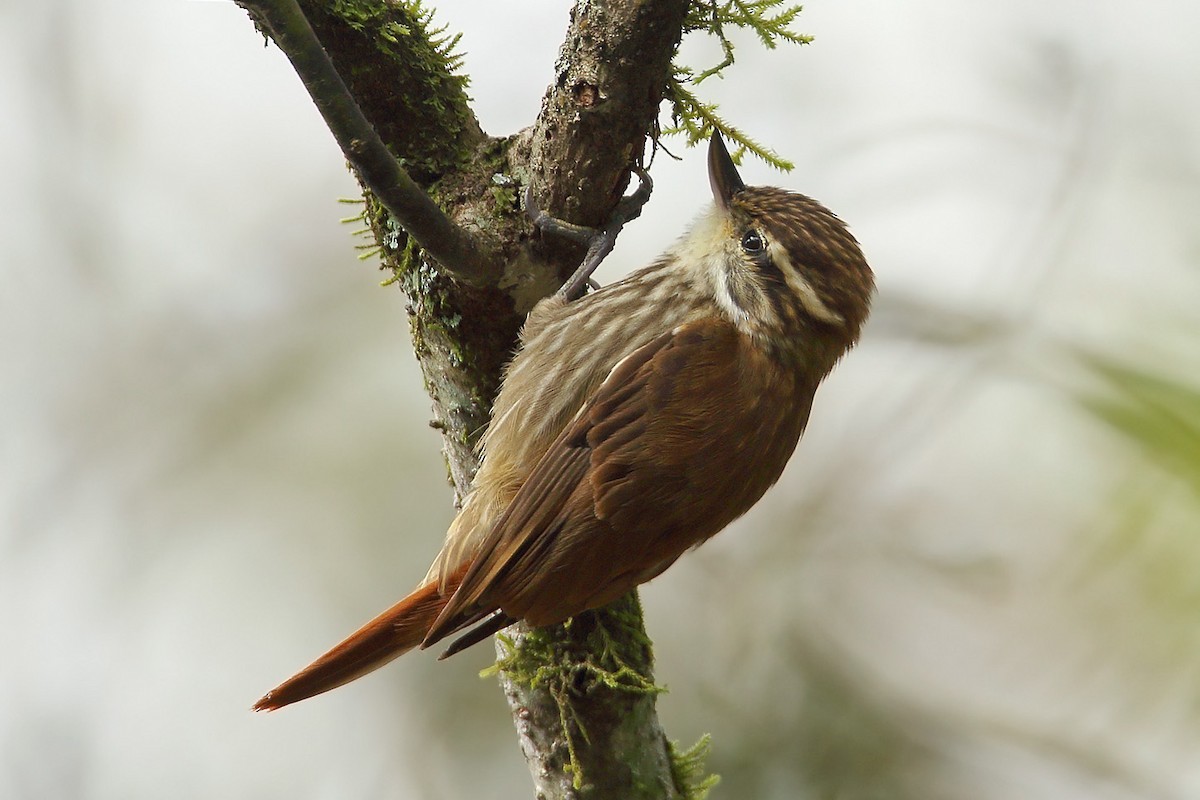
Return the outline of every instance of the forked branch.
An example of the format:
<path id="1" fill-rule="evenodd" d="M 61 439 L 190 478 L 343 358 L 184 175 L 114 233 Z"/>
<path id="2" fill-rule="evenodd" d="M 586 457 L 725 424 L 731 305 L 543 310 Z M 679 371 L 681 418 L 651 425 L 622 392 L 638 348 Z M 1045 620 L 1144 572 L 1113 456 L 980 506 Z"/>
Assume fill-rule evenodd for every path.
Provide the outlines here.
<path id="1" fill-rule="evenodd" d="M 237 0 L 265 30 L 289 59 L 348 160 L 358 172 L 363 182 L 420 246 L 457 280 L 476 286 L 494 282 L 499 270 L 490 254 L 493 249 L 451 221 L 400 165 L 361 110 L 295 0 Z"/>

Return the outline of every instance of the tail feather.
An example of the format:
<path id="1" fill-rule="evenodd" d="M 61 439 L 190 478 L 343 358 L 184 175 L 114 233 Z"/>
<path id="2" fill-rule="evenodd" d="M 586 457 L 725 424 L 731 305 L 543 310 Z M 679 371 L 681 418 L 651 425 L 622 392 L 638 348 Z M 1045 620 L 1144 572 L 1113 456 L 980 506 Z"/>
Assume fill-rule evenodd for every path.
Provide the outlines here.
<path id="1" fill-rule="evenodd" d="M 383 666 L 421 643 L 465 574 L 465 565 L 448 579 L 444 592 L 439 590 L 436 580 L 424 585 L 367 623 L 300 672 L 270 691 L 253 706 L 254 710 L 275 710 L 338 687 Z"/>

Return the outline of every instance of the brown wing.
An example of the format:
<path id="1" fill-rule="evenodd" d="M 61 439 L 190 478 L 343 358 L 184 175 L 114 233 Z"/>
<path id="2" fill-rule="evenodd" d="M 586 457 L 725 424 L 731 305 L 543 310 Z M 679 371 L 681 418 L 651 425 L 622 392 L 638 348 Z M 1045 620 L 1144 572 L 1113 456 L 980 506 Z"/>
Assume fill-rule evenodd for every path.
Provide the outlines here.
<path id="1" fill-rule="evenodd" d="M 648 343 L 618 364 L 578 415 L 555 440 L 484 541 L 479 554 L 424 642 L 431 645 L 458 627 L 464 617 L 499 608 L 512 617 L 538 625 L 550 624 L 610 601 L 662 571 L 690 546 L 703 542 L 749 508 L 778 477 L 802 432 L 812 399 L 812 389 L 801 385 L 731 325 L 720 320 L 702 320 L 685 325 Z"/>

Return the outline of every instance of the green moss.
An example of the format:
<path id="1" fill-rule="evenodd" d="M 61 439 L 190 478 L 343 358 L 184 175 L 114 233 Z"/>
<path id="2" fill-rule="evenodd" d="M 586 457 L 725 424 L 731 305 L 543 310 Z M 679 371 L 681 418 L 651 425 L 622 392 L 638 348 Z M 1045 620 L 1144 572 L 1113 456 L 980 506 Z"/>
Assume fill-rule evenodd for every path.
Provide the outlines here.
<path id="1" fill-rule="evenodd" d="M 678 743 L 673 741 L 669 743 L 670 768 L 673 782 L 683 800 L 705 800 L 712 788 L 720 782 L 720 775 L 707 773 L 705 763 L 711 750 L 711 736 L 705 733 L 693 746 L 685 750 L 680 750 Z"/>
<path id="2" fill-rule="evenodd" d="M 494 208 L 497 216 L 503 216 L 514 212 L 518 208 L 517 193 L 516 189 L 507 185 L 494 185 L 491 190 Z"/>
<path id="3" fill-rule="evenodd" d="M 462 134 L 472 117 L 466 92 L 469 78 L 460 72 L 463 58 L 458 49 L 461 34 L 447 34 L 447 27 L 435 25 L 432 12 L 418 0 L 383 2 L 379 0 L 335 0 L 320 6 L 320 12 L 334 16 L 351 29 L 364 35 L 387 61 L 391 87 L 379 87 L 375 77 L 376 65 L 370 63 L 340 64 L 350 82 L 374 87 L 374 94 L 387 90 L 389 103 L 397 106 L 389 113 L 390 121 L 375 120 L 376 124 L 407 126 L 411 134 L 403 137 L 403 163 L 410 173 L 435 175 L 463 162 L 469 155 Z M 398 145 L 398 138 L 381 129 L 381 134 L 390 145 Z"/>
<path id="4" fill-rule="evenodd" d="M 502 671 L 515 681 L 530 688 L 558 687 L 584 693 L 594 685 L 601 685 L 613 690 L 641 694 L 657 694 L 666 691 L 634 665 L 645 660 L 650 644 L 640 623 L 639 611 L 609 607 L 603 614 L 593 614 L 591 630 L 578 642 L 568 642 L 552 628 L 534 629 L 526 634 L 519 648 L 511 637 L 497 634 L 507 653 L 483 675 L 492 675 Z M 567 631 L 580 622 L 577 617 L 562 624 Z"/>
<path id="5" fill-rule="evenodd" d="M 514 639 L 502 633 L 496 635 L 506 653 L 493 666 L 480 674 L 483 678 L 502 672 L 519 685 L 544 691 L 552 698 L 558 712 L 563 740 L 567 746 L 569 757 L 568 771 L 572 772 L 575 789 L 581 789 L 584 781 L 578 756 L 578 743 L 591 741 L 574 706 L 578 700 L 600 687 L 614 692 L 641 695 L 663 693 L 666 689 L 655 684 L 650 676 L 651 644 L 642 626 L 640 605 L 635 591 L 605 608 L 572 619 L 560 626 L 531 630 L 523 638 L 519 647 Z"/>

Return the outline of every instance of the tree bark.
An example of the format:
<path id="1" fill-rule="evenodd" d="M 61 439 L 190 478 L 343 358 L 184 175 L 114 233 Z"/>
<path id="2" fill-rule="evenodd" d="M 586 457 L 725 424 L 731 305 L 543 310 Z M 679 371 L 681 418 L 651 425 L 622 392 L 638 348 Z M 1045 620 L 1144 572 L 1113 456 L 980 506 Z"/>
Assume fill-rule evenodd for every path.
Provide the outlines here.
<path id="1" fill-rule="evenodd" d="M 380 171 L 364 161 L 364 136 L 352 134 L 338 138 L 365 191 L 367 213 L 385 264 L 406 294 L 415 350 L 433 406 L 451 481 L 459 501 L 468 490 L 478 464 L 474 450 L 524 316 L 537 300 L 553 292 L 577 265 L 583 251 L 578 244 L 546 240 L 532 230 L 518 203 L 527 184 L 549 214 L 583 225 L 601 226 L 617 205 L 653 131 L 688 7 L 687 0 L 598 0 L 577 3 L 540 114 L 528 129 L 506 140 L 486 136 L 469 107 L 463 85 L 410 6 L 385 0 L 239 0 L 262 30 L 288 55 L 321 110 L 350 99 L 404 167 L 397 169 L 430 194 L 454 228 L 486 254 L 481 267 L 468 270 L 429 244 L 419 231 L 397 223 L 405 217 Z M 669 745 L 656 717 L 650 646 L 634 593 L 609 607 L 580 616 L 564 625 L 529 632 L 519 625 L 500 638 L 500 674 L 539 798 L 679 798 Z M 302 42 L 286 33 L 276 15 L 295 2 L 341 81 L 310 76 Z"/>

